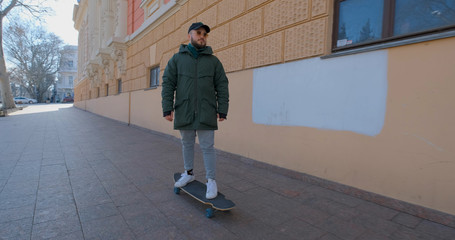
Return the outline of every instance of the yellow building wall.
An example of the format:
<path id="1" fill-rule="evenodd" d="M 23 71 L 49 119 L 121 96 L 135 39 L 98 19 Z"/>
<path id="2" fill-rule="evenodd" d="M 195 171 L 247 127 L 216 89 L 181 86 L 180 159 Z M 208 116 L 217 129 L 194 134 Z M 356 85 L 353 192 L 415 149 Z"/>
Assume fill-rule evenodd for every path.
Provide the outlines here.
<path id="1" fill-rule="evenodd" d="M 393 178 L 387 180 L 387 190 L 393 197 L 426 206 L 439 209 L 455 215 L 455 190 L 455 174 L 455 142 L 453 138 L 455 134 L 455 96 L 452 92 L 455 88 L 455 69 L 452 65 L 455 61 L 455 52 L 450 50 L 455 44 L 455 38 L 432 41 L 389 49 L 389 94 L 387 102 L 387 111 L 383 133 L 387 146 L 384 151 L 391 152 L 380 158 L 390 161 L 392 168 L 382 170 Z"/>
<path id="2" fill-rule="evenodd" d="M 455 38 L 452 38 L 388 49 L 388 84 L 387 107 L 384 127 L 378 136 L 368 136 L 346 131 L 333 131 L 304 127 L 260 125 L 252 122 L 252 113 L 253 71 L 249 70 L 229 74 L 231 96 L 229 120 L 222 124 L 216 136 L 216 144 L 217 148 L 278 166 L 308 174 L 408 202 L 449 213 L 455 214 L 455 190 L 455 174 L 455 141 L 452 140 L 455 135 L 455 96 L 452 92 L 455 87 L 455 68 L 451 67 L 455 59 L 455 53 L 446 50 L 455 44 Z"/>

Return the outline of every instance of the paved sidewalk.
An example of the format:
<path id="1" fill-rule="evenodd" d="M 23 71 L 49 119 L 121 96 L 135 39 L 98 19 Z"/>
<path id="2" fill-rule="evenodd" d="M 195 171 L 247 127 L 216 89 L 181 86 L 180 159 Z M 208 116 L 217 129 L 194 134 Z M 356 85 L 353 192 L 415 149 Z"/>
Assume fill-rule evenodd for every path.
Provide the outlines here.
<path id="1" fill-rule="evenodd" d="M 218 181 L 219 189 L 238 206 L 229 213 L 216 213 L 214 218 L 208 220 L 204 215 L 206 207 L 185 194 L 174 195 L 172 176 L 174 172 L 182 170 L 180 143 L 175 139 L 128 126 L 75 108 L 68 104 L 30 105 L 0 120 L 0 239 L 206 239 L 368 239 L 455 239 L 455 229 L 425 220 L 359 199 L 297 180 L 229 158 L 229 154 L 218 154 Z M 200 151 L 196 151 L 196 177 L 202 181 L 204 174 Z"/>

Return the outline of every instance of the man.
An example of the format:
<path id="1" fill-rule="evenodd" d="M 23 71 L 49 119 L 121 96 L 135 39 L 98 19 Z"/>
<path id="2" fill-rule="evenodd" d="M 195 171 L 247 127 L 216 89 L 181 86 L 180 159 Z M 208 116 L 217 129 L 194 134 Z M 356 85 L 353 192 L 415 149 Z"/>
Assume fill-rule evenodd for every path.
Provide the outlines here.
<path id="1" fill-rule="evenodd" d="M 174 121 L 174 129 L 179 130 L 182 138 L 182 150 L 185 170 L 182 174 L 180 179 L 175 183 L 175 187 L 182 187 L 195 179 L 193 172 L 194 148 L 196 134 L 202 151 L 206 173 L 207 183 L 206 199 L 214 199 L 218 193 L 215 179 L 216 175 L 216 162 L 214 146 L 214 130 L 218 130 L 217 119 L 221 122 L 226 120 L 229 102 L 228 80 L 221 62 L 213 54 L 211 47 L 206 46 L 207 38 L 210 28 L 202 23 L 198 22 L 192 24 L 189 28 L 188 33 L 189 45 L 182 44 L 178 52 L 170 59 L 163 75 L 162 92 L 162 101 L 163 115 L 167 121 Z"/>

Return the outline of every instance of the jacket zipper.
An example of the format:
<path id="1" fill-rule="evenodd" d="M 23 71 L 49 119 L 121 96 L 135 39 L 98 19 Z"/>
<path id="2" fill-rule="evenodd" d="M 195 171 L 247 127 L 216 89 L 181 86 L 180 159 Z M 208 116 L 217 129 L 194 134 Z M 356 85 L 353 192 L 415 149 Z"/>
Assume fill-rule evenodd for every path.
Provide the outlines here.
<path id="1" fill-rule="evenodd" d="M 197 116 L 198 112 L 198 58 L 196 58 L 196 65 L 195 69 L 196 67 L 195 78 L 194 86 L 195 102 L 195 117 Z"/>

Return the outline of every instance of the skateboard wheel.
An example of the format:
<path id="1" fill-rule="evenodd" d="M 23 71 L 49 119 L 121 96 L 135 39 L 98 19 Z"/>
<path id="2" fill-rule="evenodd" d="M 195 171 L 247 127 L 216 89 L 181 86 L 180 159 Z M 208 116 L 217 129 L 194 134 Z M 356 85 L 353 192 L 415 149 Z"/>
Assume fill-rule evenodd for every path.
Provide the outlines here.
<path id="1" fill-rule="evenodd" d="M 210 208 L 206 209 L 206 217 L 208 218 L 212 218 L 214 214 L 214 210 Z"/>
<path id="2" fill-rule="evenodd" d="M 174 187 L 174 192 L 175 194 L 179 194 L 180 192 L 180 188 L 176 187 Z"/>

